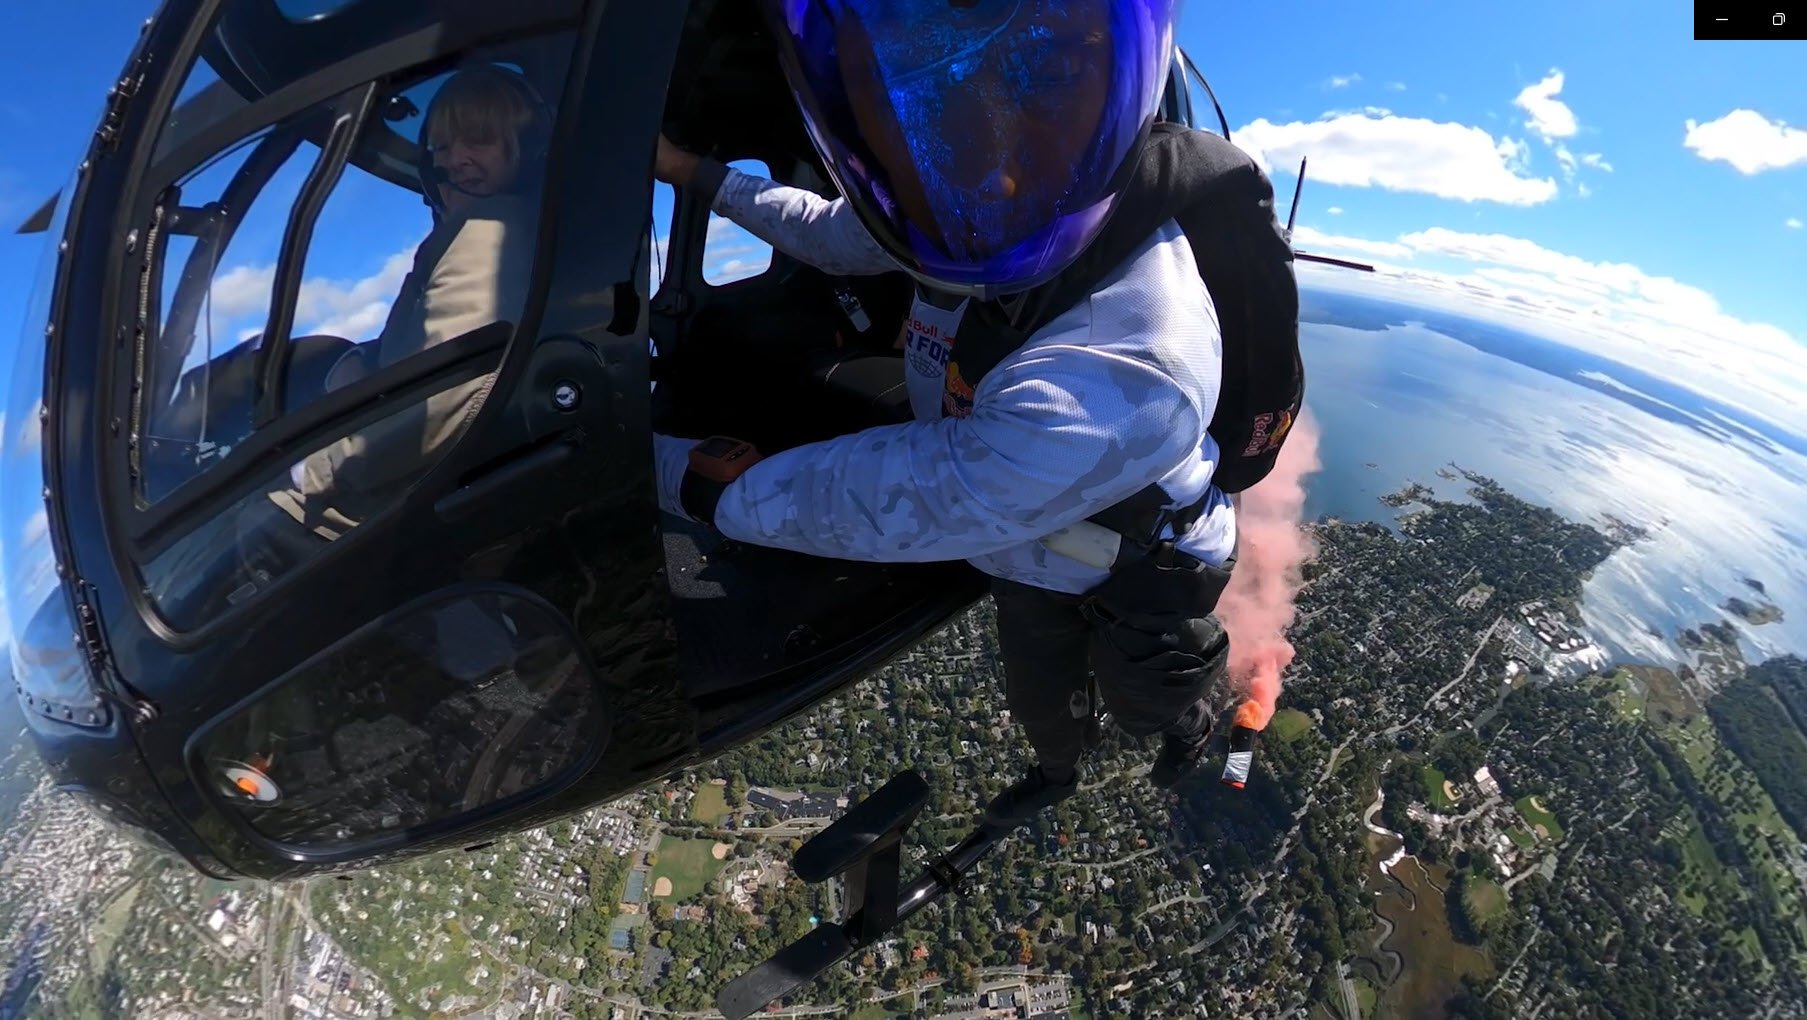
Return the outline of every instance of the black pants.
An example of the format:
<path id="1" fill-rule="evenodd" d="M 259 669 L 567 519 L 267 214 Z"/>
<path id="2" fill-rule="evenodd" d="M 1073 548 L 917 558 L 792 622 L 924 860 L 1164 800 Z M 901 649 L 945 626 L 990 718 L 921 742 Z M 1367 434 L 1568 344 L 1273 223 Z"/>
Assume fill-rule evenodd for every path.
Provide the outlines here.
<path id="1" fill-rule="evenodd" d="M 1179 553 L 1178 564 L 1151 563 L 1127 568 L 1084 595 L 1063 594 L 999 578 L 992 583 L 1008 704 L 1044 766 L 1057 771 L 1076 764 L 1082 755 L 1090 714 L 1089 681 L 1095 678 L 1100 698 L 1124 731 L 1139 738 L 1161 733 L 1192 737 L 1209 730 L 1208 694 L 1225 673 L 1229 639 L 1212 613 L 1230 569 L 1209 567 Z"/>

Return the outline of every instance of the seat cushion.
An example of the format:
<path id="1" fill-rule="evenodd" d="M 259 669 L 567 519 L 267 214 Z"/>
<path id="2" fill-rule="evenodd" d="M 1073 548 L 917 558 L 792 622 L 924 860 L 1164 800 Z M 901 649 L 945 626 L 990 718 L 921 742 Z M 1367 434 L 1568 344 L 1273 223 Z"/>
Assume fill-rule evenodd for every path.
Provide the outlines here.
<path id="1" fill-rule="evenodd" d="M 864 426 L 908 422 L 912 416 L 907 390 L 904 358 L 901 351 L 836 349 L 816 352 L 810 358 L 809 374 L 812 381 L 827 390 L 837 409 L 854 416 Z"/>

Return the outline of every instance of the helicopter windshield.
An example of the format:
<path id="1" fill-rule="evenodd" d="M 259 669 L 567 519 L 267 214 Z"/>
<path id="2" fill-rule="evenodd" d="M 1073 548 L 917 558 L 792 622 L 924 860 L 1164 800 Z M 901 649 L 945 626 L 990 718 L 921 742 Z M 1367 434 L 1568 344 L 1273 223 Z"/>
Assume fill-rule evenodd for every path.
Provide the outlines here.
<path id="1" fill-rule="evenodd" d="M 555 613 L 517 596 L 477 591 L 431 601 L 362 632 L 281 680 L 199 737 L 195 767 L 259 836 L 295 848 L 318 852 L 342 850 L 529 794 L 596 754 L 602 742 L 599 698 L 580 651 Z"/>
<path id="2" fill-rule="evenodd" d="M 305 21 L 329 15 L 356 2 L 356 0 L 276 0 L 276 7 L 288 18 L 295 21 Z"/>
<path id="3" fill-rule="evenodd" d="M 187 630 L 256 594 L 323 550 L 326 544 L 388 506 L 450 448 L 487 394 L 497 362 L 527 299 L 554 104 L 569 57 L 571 37 L 558 33 L 467 51 L 457 61 L 350 85 L 305 106 L 238 95 L 230 73 L 204 59 L 195 64 L 157 143 L 147 191 L 157 198 L 147 217 L 159 227 L 145 255 L 149 290 L 139 310 L 145 378 L 133 414 L 141 424 L 132 476 L 138 505 L 150 507 L 178 496 L 266 426 L 330 398 L 353 407 L 355 394 L 382 395 L 347 430 L 317 441 L 144 563 L 146 587 L 172 625 Z"/>
<path id="4" fill-rule="evenodd" d="M 69 640 L 76 628 L 57 578 L 58 568 L 50 538 L 41 430 L 46 343 L 36 324 L 44 322 L 51 303 L 58 253 L 54 245 L 43 253 L 30 298 L 25 335 L 20 338 L 0 420 L 0 568 L 4 571 L 6 624 L 11 631 L 11 669 L 26 709 L 81 725 L 98 723 L 100 702 L 80 652 Z M 62 232 L 74 186 L 64 188 L 49 229 L 54 237 Z"/>

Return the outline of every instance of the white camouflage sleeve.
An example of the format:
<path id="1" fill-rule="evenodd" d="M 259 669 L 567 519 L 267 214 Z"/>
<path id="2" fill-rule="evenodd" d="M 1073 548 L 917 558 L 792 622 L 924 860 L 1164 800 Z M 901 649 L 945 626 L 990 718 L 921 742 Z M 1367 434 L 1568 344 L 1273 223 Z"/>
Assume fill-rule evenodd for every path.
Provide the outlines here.
<path id="1" fill-rule="evenodd" d="M 1148 364 L 1056 340 L 1006 359 L 978 387 L 971 416 L 884 426 L 774 454 L 757 464 L 723 492 L 713 523 L 727 537 L 821 556 L 866 561 L 958 560 L 988 555 L 1073 524 L 1142 490 L 1197 452 L 1208 421 L 1173 381 Z"/>
<path id="2" fill-rule="evenodd" d="M 788 255 L 832 275 L 850 276 L 873 275 L 898 269 L 898 265 L 873 239 L 844 199 L 827 200 L 813 192 L 729 169 L 711 204 L 712 209 Z"/>

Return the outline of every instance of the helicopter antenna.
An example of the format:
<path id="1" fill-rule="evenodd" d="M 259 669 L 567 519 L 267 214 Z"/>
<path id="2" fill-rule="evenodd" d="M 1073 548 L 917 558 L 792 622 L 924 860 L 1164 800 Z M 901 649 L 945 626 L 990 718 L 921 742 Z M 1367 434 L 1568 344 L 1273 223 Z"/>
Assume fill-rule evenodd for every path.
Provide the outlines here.
<path id="1" fill-rule="evenodd" d="M 1287 237 L 1289 241 L 1292 237 L 1296 215 L 1299 204 L 1306 173 L 1307 158 L 1302 156 L 1295 187 L 1295 192 L 1292 201 L 1286 228 Z"/>
<path id="2" fill-rule="evenodd" d="M 54 216 L 57 204 L 61 197 L 60 190 L 49 198 L 25 221 L 17 228 L 16 233 L 21 234 L 41 233 L 47 230 Z"/>

